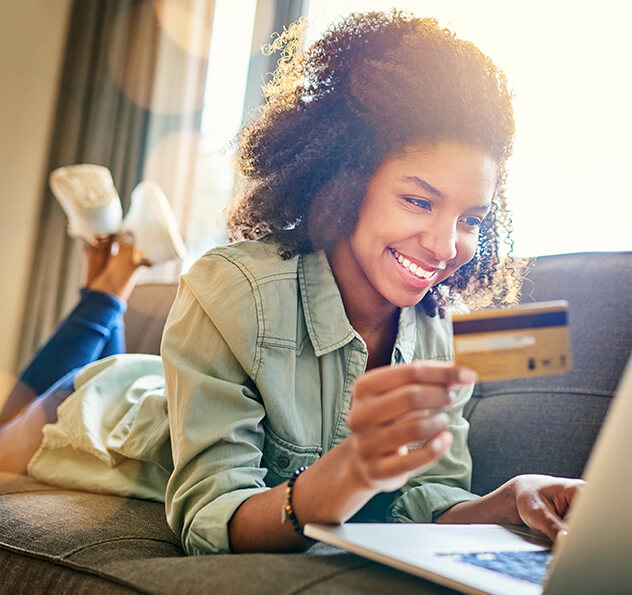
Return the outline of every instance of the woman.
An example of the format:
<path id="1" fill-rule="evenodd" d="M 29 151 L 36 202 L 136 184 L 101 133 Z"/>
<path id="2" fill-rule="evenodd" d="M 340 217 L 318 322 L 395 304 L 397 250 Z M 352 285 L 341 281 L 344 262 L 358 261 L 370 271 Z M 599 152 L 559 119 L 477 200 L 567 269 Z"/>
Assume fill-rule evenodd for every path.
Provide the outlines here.
<path id="1" fill-rule="evenodd" d="M 168 408 L 154 359 L 114 357 L 89 368 L 74 382 L 77 390 L 59 409 L 59 423 L 45 427 L 43 444 L 28 465 L 34 477 L 62 483 L 165 500 L 168 522 L 189 553 L 299 550 L 310 545 L 300 531 L 305 522 L 339 523 L 354 518 L 400 521 L 527 523 L 554 538 L 564 529 L 563 517 L 580 482 L 543 476 L 517 477 L 482 499 L 468 492 L 471 469 L 463 407 L 470 395 L 475 373 L 451 363 L 449 311 L 466 295 L 515 291 L 516 279 L 498 279 L 498 241 L 508 224 L 503 191 L 505 170 L 513 134 L 513 115 L 504 77 L 480 51 L 430 21 L 377 13 L 350 16 L 301 56 L 294 51 L 296 27 L 274 42 L 286 51 L 259 119 L 242 133 L 240 165 L 250 185 L 228 223 L 234 239 L 250 240 L 209 251 L 183 278 L 165 329 L 162 348 Z M 75 467 L 65 448 L 69 444 L 85 456 Z M 109 391 L 96 390 L 107 380 Z M 92 474 L 85 455 L 92 456 Z"/>
<path id="2" fill-rule="evenodd" d="M 463 290 L 480 293 L 496 281 L 499 235 L 509 229 L 503 193 L 506 161 L 513 137 L 513 115 L 504 77 L 480 51 L 429 21 L 392 14 L 353 15 L 325 35 L 302 58 L 287 47 L 259 120 L 241 134 L 241 168 L 251 186 L 229 220 L 233 236 L 256 240 L 209 252 L 184 276 L 162 340 L 174 465 L 166 493 L 167 518 L 188 552 L 288 550 L 307 546 L 299 528 L 306 522 L 340 523 L 362 510 L 362 518 L 403 521 L 527 523 L 556 538 L 578 482 L 540 477 L 518 477 L 480 500 L 469 493 L 470 464 L 462 409 L 471 392 L 474 373 L 451 364 L 450 329 L 445 313 Z M 276 45 L 294 38 L 292 29 Z"/>

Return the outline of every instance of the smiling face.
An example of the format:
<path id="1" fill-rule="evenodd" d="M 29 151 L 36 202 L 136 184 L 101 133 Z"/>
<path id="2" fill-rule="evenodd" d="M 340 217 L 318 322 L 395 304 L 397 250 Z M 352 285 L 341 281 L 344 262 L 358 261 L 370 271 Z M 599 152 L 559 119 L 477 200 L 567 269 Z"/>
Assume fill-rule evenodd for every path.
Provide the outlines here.
<path id="1" fill-rule="evenodd" d="M 497 173 L 496 162 L 485 153 L 467 146 L 450 142 L 442 142 L 436 145 L 421 147 L 387 158 L 378 168 L 369 182 L 353 234 L 335 246 L 332 256 L 332 268 L 345 302 L 356 300 L 358 305 L 364 304 L 363 310 L 411 306 L 419 303 L 430 288 L 448 277 L 473 257 L 476 251 L 480 224 L 489 209 L 495 188 Z"/>

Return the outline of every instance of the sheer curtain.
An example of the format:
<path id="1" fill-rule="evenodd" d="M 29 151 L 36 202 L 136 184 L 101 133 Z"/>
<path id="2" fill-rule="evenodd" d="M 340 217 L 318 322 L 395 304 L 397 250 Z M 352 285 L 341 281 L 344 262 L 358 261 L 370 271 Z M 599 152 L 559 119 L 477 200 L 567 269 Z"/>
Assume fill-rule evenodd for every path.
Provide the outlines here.
<path id="1" fill-rule="evenodd" d="M 244 102 L 244 121 L 247 122 L 253 115 L 256 109 L 263 101 L 262 84 L 269 81 L 279 58 L 279 54 L 266 55 L 262 53 L 261 48 L 272 41 L 271 34 L 280 32 L 292 23 L 308 13 L 309 5 L 309 0 L 258 0 L 253 33 L 251 56 Z"/>
<path id="2" fill-rule="evenodd" d="M 190 207 L 189 200 L 196 154 L 215 0 L 119 0 L 104 2 L 87 2 L 75 0 L 72 11 L 50 151 L 48 171 L 60 166 L 84 162 L 104 165 L 111 170 L 124 207 L 128 208 L 131 189 L 142 179 L 153 178 L 160 183 L 172 203 L 184 233 Z M 81 270 L 79 245 L 65 234 L 66 217 L 43 180 L 40 222 L 18 357 L 18 366 L 22 367 L 77 299 Z M 174 278 L 178 271 L 166 271 Z"/>

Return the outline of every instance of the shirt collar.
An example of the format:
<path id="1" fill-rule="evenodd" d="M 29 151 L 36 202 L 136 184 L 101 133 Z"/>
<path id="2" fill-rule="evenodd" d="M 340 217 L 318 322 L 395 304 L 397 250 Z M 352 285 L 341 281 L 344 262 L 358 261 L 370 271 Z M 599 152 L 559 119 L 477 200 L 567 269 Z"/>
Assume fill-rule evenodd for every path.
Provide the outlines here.
<path id="1" fill-rule="evenodd" d="M 333 275 L 326 255 L 323 250 L 313 253 L 299 255 L 298 269 L 302 303 L 308 332 L 317 357 L 343 346 L 357 336 L 346 315 L 340 292 Z"/>
<path id="2" fill-rule="evenodd" d="M 343 346 L 358 336 L 348 320 L 340 292 L 332 272 L 326 254 L 322 251 L 300 255 L 298 265 L 300 290 L 307 328 L 316 355 L 320 356 Z M 392 362 L 410 364 L 413 360 L 417 337 L 417 315 L 415 307 L 401 308 L 398 324 L 398 331 L 394 347 Z"/>
<path id="3" fill-rule="evenodd" d="M 398 331 L 394 346 L 392 363 L 403 363 L 410 364 L 413 360 L 417 337 L 417 316 L 416 307 L 401 308 L 398 325 Z"/>

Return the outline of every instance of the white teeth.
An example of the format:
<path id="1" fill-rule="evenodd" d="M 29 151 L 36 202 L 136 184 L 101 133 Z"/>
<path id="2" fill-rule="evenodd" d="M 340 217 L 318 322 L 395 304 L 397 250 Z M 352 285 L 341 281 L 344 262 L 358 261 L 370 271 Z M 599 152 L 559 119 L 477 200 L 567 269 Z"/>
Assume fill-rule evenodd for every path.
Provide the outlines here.
<path id="1" fill-rule="evenodd" d="M 426 279 L 430 278 L 433 274 L 433 271 L 427 271 L 418 265 L 410 261 L 394 250 L 392 250 L 393 254 L 401 265 L 413 274 L 419 278 Z"/>

